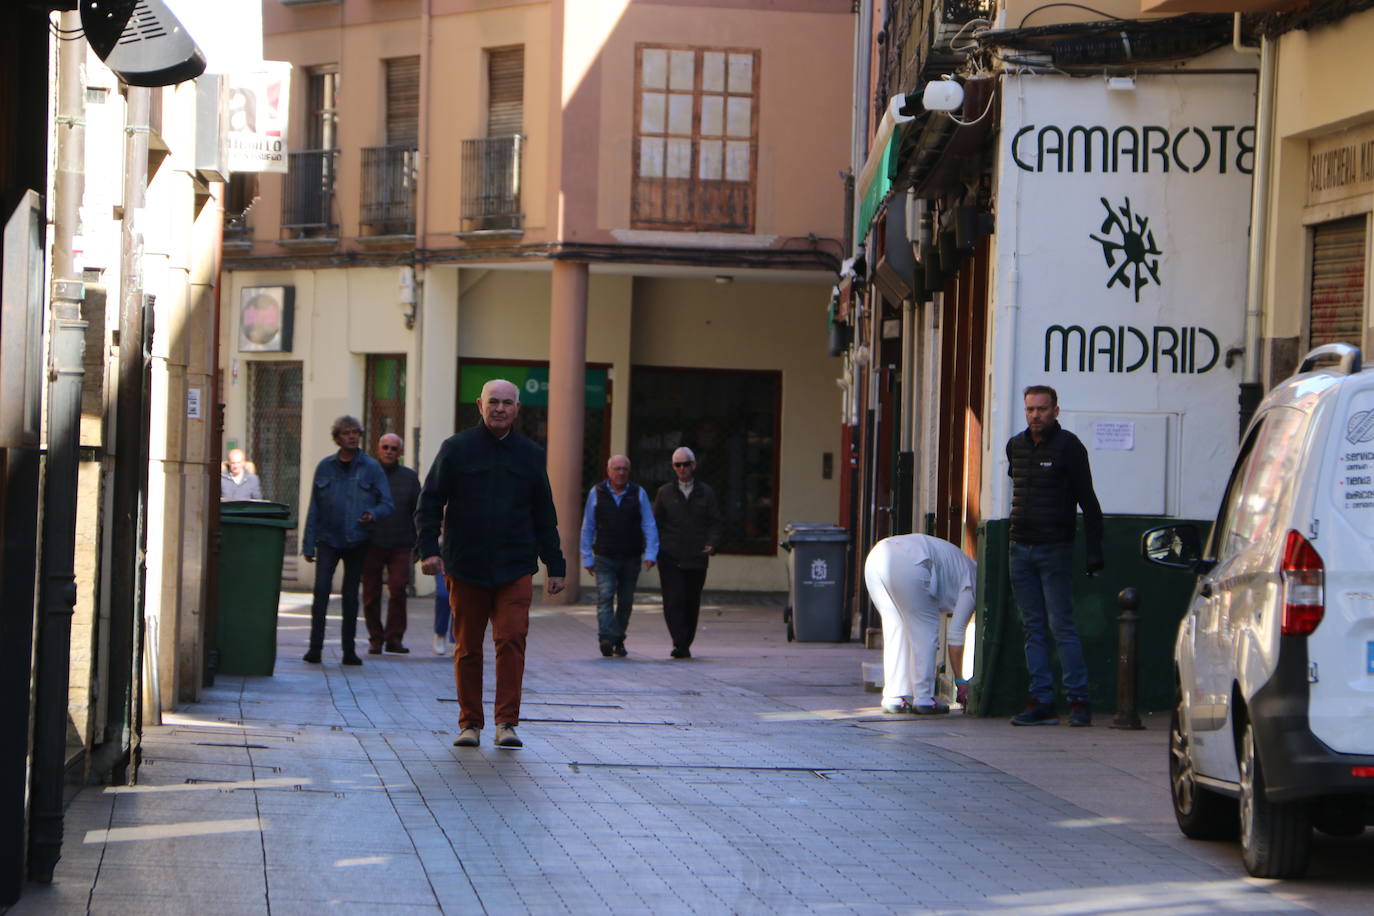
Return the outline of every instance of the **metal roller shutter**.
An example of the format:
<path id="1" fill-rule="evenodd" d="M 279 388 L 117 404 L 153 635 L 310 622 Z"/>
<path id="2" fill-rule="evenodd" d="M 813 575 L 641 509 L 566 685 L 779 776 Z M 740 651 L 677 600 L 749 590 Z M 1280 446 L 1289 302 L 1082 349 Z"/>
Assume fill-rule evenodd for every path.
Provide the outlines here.
<path id="1" fill-rule="evenodd" d="M 1367 217 L 1361 216 L 1315 225 L 1312 234 L 1312 276 L 1310 293 L 1309 348 L 1337 341 L 1361 346 L 1363 337 L 1367 238 Z"/>
<path id="2" fill-rule="evenodd" d="M 391 145 L 416 144 L 418 140 L 419 98 L 419 56 L 386 60 L 386 144 Z"/>
<path id="3" fill-rule="evenodd" d="M 523 46 L 488 50 L 488 80 L 489 92 L 487 137 L 495 137 L 521 134 L 523 129 L 523 72 L 524 50 Z"/>

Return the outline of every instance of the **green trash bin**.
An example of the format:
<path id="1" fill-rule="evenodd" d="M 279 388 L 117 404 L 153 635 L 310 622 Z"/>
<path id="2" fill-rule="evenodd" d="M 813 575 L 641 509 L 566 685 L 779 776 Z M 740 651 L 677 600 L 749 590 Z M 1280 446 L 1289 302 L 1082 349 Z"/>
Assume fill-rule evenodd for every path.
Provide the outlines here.
<path id="1" fill-rule="evenodd" d="M 231 500 L 220 503 L 221 544 L 219 555 L 219 601 L 217 635 L 220 674 L 269 676 L 273 674 L 276 655 L 277 616 L 286 530 L 296 527 L 289 505 L 264 500 Z"/>

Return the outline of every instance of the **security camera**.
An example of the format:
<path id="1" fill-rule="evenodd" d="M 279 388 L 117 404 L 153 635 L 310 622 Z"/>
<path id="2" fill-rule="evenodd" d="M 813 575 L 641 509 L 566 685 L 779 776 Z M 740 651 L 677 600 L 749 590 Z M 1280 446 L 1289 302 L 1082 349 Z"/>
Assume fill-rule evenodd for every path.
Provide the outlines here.
<path id="1" fill-rule="evenodd" d="M 951 112 L 958 110 L 962 107 L 964 98 L 964 90 L 960 83 L 952 79 L 944 79 L 927 82 L 922 94 L 922 104 L 928 111 Z"/>

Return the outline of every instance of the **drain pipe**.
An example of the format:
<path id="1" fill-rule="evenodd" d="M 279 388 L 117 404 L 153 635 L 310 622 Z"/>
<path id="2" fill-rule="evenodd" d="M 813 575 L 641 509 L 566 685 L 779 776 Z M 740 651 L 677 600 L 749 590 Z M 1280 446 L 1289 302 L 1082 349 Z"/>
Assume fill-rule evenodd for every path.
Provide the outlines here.
<path id="1" fill-rule="evenodd" d="M 1245 338 L 1243 379 L 1239 387 L 1239 437 L 1243 436 L 1260 402 L 1264 388 L 1261 375 L 1261 349 L 1263 338 L 1264 259 L 1266 254 L 1269 223 L 1269 175 L 1272 164 L 1272 130 L 1276 88 L 1275 84 L 1277 48 L 1269 38 L 1263 36 L 1258 48 L 1241 44 L 1241 15 L 1236 12 L 1233 23 L 1233 47 L 1238 53 L 1259 55 L 1259 80 L 1255 127 L 1256 140 L 1254 166 L 1252 176 L 1252 202 L 1246 297 Z"/>
<path id="2" fill-rule="evenodd" d="M 866 162 L 868 149 L 869 117 L 871 98 L 871 53 L 873 3 L 863 1 L 859 6 L 854 45 L 854 104 L 852 128 L 851 167 L 851 181 L 856 181 Z M 856 188 L 850 210 L 853 232 L 851 239 L 851 254 L 856 252 L 867 227 L 860 225 L 859 218 L 862 207 L 862 199 Z"/>
<path id="3" fill-rule="evenodd" d="M 79 235 L 80 206 L 84 190 L 85 129 L 82 67 L 86 43 L 62 40 L 58 45 L 58 83 L 56 124 L 56 171 L 54 189 L 47 454 L 43 495 L 42 551 L 37 649 L 29 877 L 39 883 L 51 883 L 62 845 L 71 628 L 76 600 L 75 547 L 78 481 L 78 450 L 86 322 L 82 318 L 83 287 L 73 249 L 75 236 Z M 81 26 L 77 12 L 61 13 L 63 28 L 75 30 Z"/>

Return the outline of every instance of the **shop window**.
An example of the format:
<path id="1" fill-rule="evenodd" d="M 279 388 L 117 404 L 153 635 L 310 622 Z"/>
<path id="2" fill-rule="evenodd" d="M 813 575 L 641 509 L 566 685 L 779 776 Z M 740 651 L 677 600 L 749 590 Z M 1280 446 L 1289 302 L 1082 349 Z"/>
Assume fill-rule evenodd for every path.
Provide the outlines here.
<path id="1" fill-rule="evenodd" d="M 757 50 L 692 48 L 640 45 L 636 49 L 633 174 L 631 227 L 688 231 L 752 232 L 754 228 L 755 190 L 757 168 L 759 55 Z"/>
<path id="2" fill-rule="evenodd" d="M 776 553 L 781 395 L 781 373 L 775 372 L 712 370 L 639 366 L 633 369 L 630 412 L 630 455 L 635 480 L 654 494 L 663 483 L 676 479 L 671 466 L 672 451 L 681 446 L 690 447 L 698 458 L 697 475 L 716 490 L 726 524 L 721 552 L 744 554 L 772 554 Z"/>

